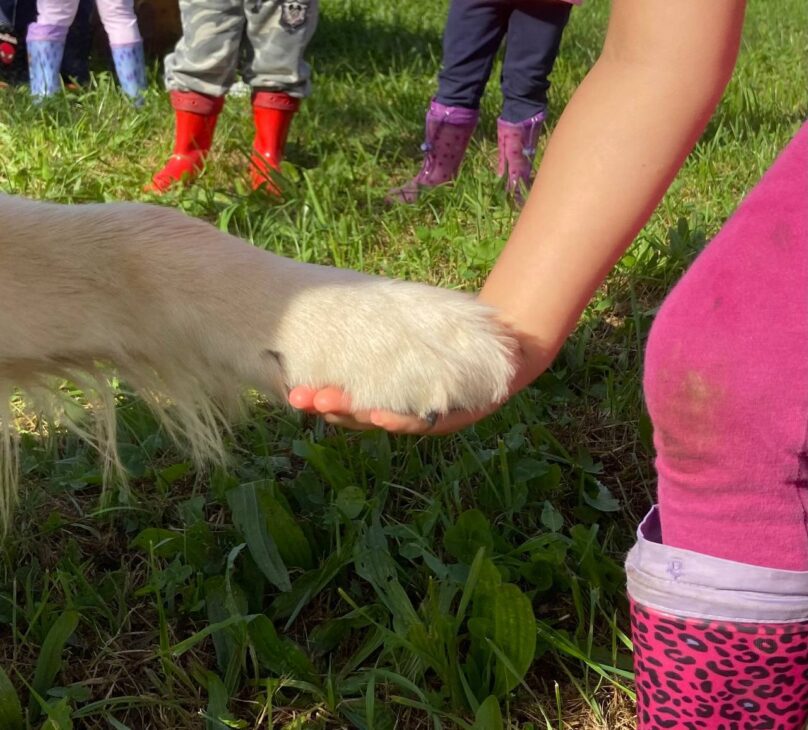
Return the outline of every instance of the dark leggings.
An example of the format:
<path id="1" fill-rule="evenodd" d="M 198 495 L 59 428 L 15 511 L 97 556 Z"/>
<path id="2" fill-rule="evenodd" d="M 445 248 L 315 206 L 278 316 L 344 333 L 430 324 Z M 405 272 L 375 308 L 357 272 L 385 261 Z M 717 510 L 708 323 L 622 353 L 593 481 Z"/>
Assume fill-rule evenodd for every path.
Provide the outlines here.
<path id="1" fill-rule="evenodd" d="M 572 7 L 566 2 L 548 2 L 544 0 L 452 0 L 443 40 L 443 62 L 436 99 L 440 104 L 474 109 L 478 108 L 498 50 L 505 35 L 507 40 L 501 80 L 504 103 L 501 116 L 507 122 L 521 122 L 546 109 L 550 75 L 558 52 L 562 35 Z"/>

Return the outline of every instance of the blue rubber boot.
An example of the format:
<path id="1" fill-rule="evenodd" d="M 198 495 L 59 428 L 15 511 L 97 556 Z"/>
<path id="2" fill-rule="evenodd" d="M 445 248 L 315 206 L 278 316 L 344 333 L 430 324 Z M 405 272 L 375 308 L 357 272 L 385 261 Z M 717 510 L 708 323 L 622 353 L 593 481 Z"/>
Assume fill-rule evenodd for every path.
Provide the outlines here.
<path id="1" fill-rule="evenodd" d="M 60 69 L 65 47 L 65 41 L 47 40 L 33 40 L 29 38 L 27 44 L 30 84 L 31 94 L 37 100 L 41 100 L 46 97 L 51 96 L 61 90 L 61 82 Z"/>
<path id="2" fill-rule="evenodd" d="M 142 41 L 130 44 L 111 46 L 112 56 L 120 85 L 125 94 L 132 99 L 135 106 L 142 106 L 144 102 L 143 93 L 146 87 L 146 77 L 144 51 Z"/>

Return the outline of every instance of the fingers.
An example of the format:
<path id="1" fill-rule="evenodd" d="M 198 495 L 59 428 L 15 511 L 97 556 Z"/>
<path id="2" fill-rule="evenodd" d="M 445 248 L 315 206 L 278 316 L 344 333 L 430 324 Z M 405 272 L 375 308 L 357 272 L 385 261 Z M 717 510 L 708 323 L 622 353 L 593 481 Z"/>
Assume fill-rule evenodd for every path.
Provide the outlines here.
<path id="1" fill-rule="evenodd" d="M 331 387 L 327 387 L 318 391 L 314 397 L 314 406 L 317 411 L 322 414 L 329 413 L 341 415 L 359 415 L 353 413 L 350 397 L 339 389 Z"/>
<path id="2" fill-rule="evenodd" d="M 361 431 L 372 430 L 378 430 L 378 427 L 368 420 L 361 417 L 361 414 L 351 415 L 341 415 L 326 413 L 321 416 L 327 423 L 348 429 Z"/>
<path id="3" fill-rule="evenodd" d="M 315 412 L 314 403 L 314 396 L 319 392 L 315 389 L 299 386 L 292 389 L 288 394 L 287 399 L 290 406 L 296 409 L 305 411 L 310 413 Z"/>
<path id="4" fill-rule="evenodd" d="M 381 429 L 397 434 L 422 435 L 443 435 L 457 431 L 475 422 L 486 415 L 486 412 L 471 413 L 465 412 L 454 413 L 439 417 L 434 423 L 420 418 L 387 411 L 377 410 L 352 412 L 350 398 L 343 392 L 336 388 L 315 389 L 300 386 L 291 390 L 288 396 L 288 401 L 291 406 L 309 413 L 321 415 L 327 423 L 355 430 Z"/>
<path id="5" fill-rule="evenodd" d="M 430 431 L 432 424 L 418 418 L 385 411 L 364 411 L 352 412 L 350 397 L 337 388 L 314 389 L 303 386 L 292 388 L 288 395 L 289 405 L 296 409 L 321 416 L 330 424 L 357 430 L 383 429 L 394 433 L 409 434 L 425 433 Z"/>
<path id="6" fill-rule="evenodd" d="M 408 416 L 391 412 L 383 411 L 370 411 L 370 422 L 377 428 L 383 429 L 391 433 L 404 434 L 421 434 L 431 432 L 433 424 L 425 420 L 412 416 Z"/>
<path id="7" fill-rule="evenodd" d="M 310 388 L 305 386 L 297 386 L 290 391 L 287 397 L 288 403 L 294 408 L 308 412 L 322 414 L 331 413 L 349 416 L 352 412 L 350 398 L 339 389 L 330 387 L 321 389 Z"/>
<path id="8" fill-rule="evenodd" d="M 297 386 L 290 391 L 287 397 L 289 405 L 296 409 L 322 416 L 326 422 L 355 430 L 365 430 L 377 428 L 370 420 L 370 415 L 369 411 L 352 412 L 350 398 L 340 390 L 332 387 L 321 389 L 316 389 L 303 386 Z"/>

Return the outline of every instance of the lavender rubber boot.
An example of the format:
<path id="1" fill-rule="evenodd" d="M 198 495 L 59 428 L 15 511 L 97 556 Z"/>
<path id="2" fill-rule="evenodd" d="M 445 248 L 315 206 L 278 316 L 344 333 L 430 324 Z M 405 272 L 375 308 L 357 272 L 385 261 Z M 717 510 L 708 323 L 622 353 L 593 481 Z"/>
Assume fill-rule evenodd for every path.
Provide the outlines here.
<path id="1" fill-rule="evenodd" d="M 418 174 L 406 184 L 390 191 L 385 199 L 389 203 L 415 203 L 422 188 L 431 188 L 449 182 L 456 177 L 479 117 L 479 111 L 460 107 L 450 107 L 432 100 L 426 116 L 425 140 L 421 148 L 424 153 L 424 161 Z"/>
<path id="2" fill-rule="evenodd" d="M 512 194 L 519 205 L 523 204 L 525 196 L 530 187 L 532 170 L 538 140 L 545 118 L 544 111 L 539 113 L 521 122 L 513 123 L 498 118 L 498 140 L 499 156 L 498 173 L 500 177 L 506 176 L 506 190 Z"/>
<path id="3" fill-rule="evenodd" d="M 60 69 L 64 53 L 67 29 L 60 26 L 44 26 L 33 22 L 28 29 L 26 44 L 27 48 L 31 94 L 38 102 L 48 96 L 52 96 L 62 89 Z"/>
<path id="4" fill-rule="evenodd" d="M 143 106 L 143 92 L 146 87 L 146 78 L 144 52 L 142 42 L 111 46 L 112 56 L 119 82 L 123 91 L 133 102 L 136 107 Z"/>

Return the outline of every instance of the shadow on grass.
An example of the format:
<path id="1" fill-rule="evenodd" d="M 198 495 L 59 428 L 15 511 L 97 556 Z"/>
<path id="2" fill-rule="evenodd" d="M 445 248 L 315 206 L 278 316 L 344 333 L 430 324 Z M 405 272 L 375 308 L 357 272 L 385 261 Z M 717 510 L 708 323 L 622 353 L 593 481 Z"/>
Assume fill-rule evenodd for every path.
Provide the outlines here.
<path id="1" fill-rule="evenodd" d="M 318 130 L 317 152 L 292 149 L 291 154 L 306 168 L 316 163 L 316 154 L 331 154 L 345 149 L 347 143 L 358 138 L 366 141 L 375 153 L 386 159 L 397 157 L 410 149 L 414 160 L 417 156 L 425 108 L 434 89 L 433 80 L 439 66 L 441 53 L 441 35 L 434 31 L 418 31 L 409 27 L 364 17 L 357 12 L 337 15 L 322 15 L 309 55 L 314 71 L 314 92 L 308 104 Z M 385 97 L 376 91 L 388 84 L 394 92 Z"/>
<path id="2" fill-rule="evenodd" d="M 383 22 L 372 22 L 357 12 L 337 16 L 326 14 L 321 15 L 317 31 L 311 44 L 309 54 L 318 74 L 338 79 L 342 75 L 352 78 L 364 74 L 388 74 L 407 66 L 412 66 L 414 59 L 427 60 L 440 57 L 441 36 L 433 30 L 416 30 Z"/>
<path id="3" fill-rule="evenodd" d="M 776 134 L 784 128 L 796 127 L 804 121 L 808 115 L 808 107 L 789 112 L 782 109 L 761 104 L 747 105 L 739 112 L 735 105 L 722 104 L 713 115 L 698 143 L 699 147 L 708 145 L 726 131 L 730 129 L 733 140 L 738 141 L 748 141 L 756 138 L 762 133 Z"/>

